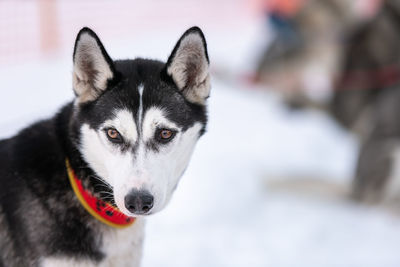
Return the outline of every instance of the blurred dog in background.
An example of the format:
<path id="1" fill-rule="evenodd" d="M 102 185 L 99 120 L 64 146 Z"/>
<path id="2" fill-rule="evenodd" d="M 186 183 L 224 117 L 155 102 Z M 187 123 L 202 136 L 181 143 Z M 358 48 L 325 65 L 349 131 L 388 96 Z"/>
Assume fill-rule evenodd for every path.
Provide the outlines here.
<path id="1" fill-rule="evenodd" d="M 400 121 L 398 117 L 400 109 L 400 2 L 393 0 L 386 0 L 375 18 L 353 33 L 348 41 L 344 56 L 344 60 L 341 66 L 341 73 L 334 88 L 333 95 L 330 105 L 331 114 L 345 127 L 357 133 L 361 141 L 361 146 L 353 189 L 353 196 L 357 199 L 365 200 L 369 202 L 375 202 L 382 199 L 400 198 L 400 174 L 397 170 L 400 140 Z"/>
<path id="2" fill-rule="evenodd" d="M 339 123 L 359 136 L 361 143 L 361 148 L 352 189 L 352 195 L 355 199 L 373 203 L 379 201 L 400 198 L 400 172 L 397 167 L 400 163 L 400 121 L 398 117 L 400 110 L 400 4 L 397 0 L 372 1 L 377 11 L 371 19 L 353 15 L 352 1 L 340 0 L 328 0 L 314 1 L 310 0 L 305 2 L 296 14 L 287 20 L 285 33 L 278 33 L 275 39 L 266 50 L 259 63 L 257 75 L 258 80 L 274 87 L 283 92 L 284 98 L 290 107 L 311 107 L 323 110 L 331 114 Z"/>

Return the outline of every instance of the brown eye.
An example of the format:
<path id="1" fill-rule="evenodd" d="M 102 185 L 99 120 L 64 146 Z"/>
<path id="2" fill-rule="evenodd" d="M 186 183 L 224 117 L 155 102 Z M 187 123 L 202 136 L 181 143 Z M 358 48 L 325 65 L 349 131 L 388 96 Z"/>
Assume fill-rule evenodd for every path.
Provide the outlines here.
<path id="1" fill-rule="evenodd" d="M 108 139 L 113 142 L 119 143 L 122 142 L 122 138 L 120 134 L 116 129 L 112 128 L 108 128 L 106 131 Z"/>
<path id="2" fill-rule="evenodd" d="M 171 130 L 169 130 L 163 129 L 165 130 L 161 130 L 160 134 L 160 138 L 163 139 L 170 139 L 172 137 L 173 133 Z"/>
<path id="3" fill-rule="evenodd" d="M 165 144 L 171 141 L 174 137 L 176 133 L 176 131 L 167 129 L 159 129 L 156 131 L 155 138 L 155 139 L 161 143 L 163 143 Z"/>

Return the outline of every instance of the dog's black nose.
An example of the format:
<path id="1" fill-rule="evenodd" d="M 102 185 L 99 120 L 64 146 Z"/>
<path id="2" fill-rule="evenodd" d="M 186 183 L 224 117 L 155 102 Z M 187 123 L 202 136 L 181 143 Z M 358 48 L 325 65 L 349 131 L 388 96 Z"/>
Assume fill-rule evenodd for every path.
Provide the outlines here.
<path id="1" fill-rule="evenodd" d="M 153 206 L 154 197 L 147 191 L 143 190 L 135 190 L 135 189 L 130 191 L 128 195 L 125 196 L 125 207 L 131 212 L 137 214 L 144 214 L 150 211 L 150 210 Z"/>

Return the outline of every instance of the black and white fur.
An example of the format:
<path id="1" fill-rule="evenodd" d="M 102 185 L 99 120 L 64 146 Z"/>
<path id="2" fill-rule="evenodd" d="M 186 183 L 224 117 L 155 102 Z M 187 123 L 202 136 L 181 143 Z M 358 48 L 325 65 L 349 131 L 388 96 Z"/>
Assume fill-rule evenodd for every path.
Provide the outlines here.
<path id="1" fill-rule="evenodd" d="M 0 141 L 0 266 L 58 266 L 140 266 L 145 216 L 160 211 L 166 206 L 188 163 L 197 140 L 205 131 L 207 119 L 206 104 L 210 89 L 209 64 L 206 42 L 202 31 L 195 26 L 185 32 L 176 45 L 166 63 L 144 59 L 112 61 L 96 34 L 88 28 L 83 28 L 77 36 L 73 58 L 73 87 L 76 98 L 51 119 L 38 122 L 23 130 L 14 137 Z M 82 206 L 74 194 L 68 180 L 65 163 L 66 158 L 70 160 L 71 166 L 86 188 L 99 197 L 117 206 L 123 213 L 137 218 L 132 226 L 122 229 L 114 229 L 93 218 Z M 137 214 L 126 206 L 126 195 L 144 192 L 154 198 L 151 209 Z M 116 143 L 108 137 L 107 132 L 111 128 L 117 130 L 121 139 Z M 169 140 L 160 139 L 160 132 L 163 128 L 174 133 Z"/>

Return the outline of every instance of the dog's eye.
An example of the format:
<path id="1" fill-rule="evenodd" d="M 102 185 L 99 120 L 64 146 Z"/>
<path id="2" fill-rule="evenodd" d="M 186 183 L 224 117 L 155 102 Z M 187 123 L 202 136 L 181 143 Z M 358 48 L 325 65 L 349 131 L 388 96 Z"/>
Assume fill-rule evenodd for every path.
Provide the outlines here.
<path id="1" fill-rule="evenodd" d="M 171 140 L 172 140 L 175 135 L 175 131 L 167 129 L 159 129 L 157 132 L 156 137 L 160 142 L 164 142 L 165 143 Z"/>
<path id="2" fill-rule="evenodd" d="M 169 139 L 171 138 L 173 134 L 172 131 L 164 129 L 164 131 L 163 129 L 160 133 L 160 138 L 165 139 Z"/>
<path id="3" fill-rule="evenodd" d="M 120 134 L 116 129 L 112 128 L 108 128 L 107 130 L 106 128 L 106 133 L 109 140 L 116 143 L 121 143 L 123 140 Z"/>

